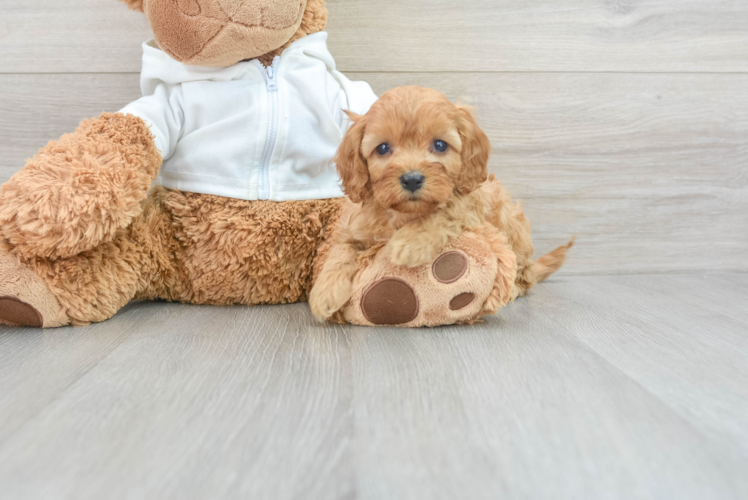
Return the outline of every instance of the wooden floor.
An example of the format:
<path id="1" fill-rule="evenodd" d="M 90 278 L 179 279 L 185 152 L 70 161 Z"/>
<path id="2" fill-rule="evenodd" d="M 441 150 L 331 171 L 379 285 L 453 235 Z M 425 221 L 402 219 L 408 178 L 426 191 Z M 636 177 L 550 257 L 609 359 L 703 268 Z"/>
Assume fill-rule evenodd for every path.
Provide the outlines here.
<path id="1" fill-rule="evenodd" d="M 134 302 L 110 322 L 88 327 L 47 331 L 0 328 L 0 498 L 5 499 L 428 499 L 746 499 L 748 490 L 748 274 L 557 277 L 479 326 L 413 330 L 327 326 L 314 323 L 306 305 L 222 308 Z"/>

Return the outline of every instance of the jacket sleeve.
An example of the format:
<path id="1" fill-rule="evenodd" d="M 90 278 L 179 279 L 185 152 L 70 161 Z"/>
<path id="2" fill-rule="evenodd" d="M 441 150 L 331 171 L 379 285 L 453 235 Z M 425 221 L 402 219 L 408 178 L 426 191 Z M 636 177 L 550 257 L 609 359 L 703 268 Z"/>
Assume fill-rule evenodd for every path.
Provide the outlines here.
<path id="1" fill-rule="evenodd" d="M 164 161 L 172 156 L 182 132 L 184 123 L 183 96 L 181 85 L 170 85 L 162 83 L 155 88 L 153 94 L 145 96 L 121 109 L 120 113 L 139 117 L 149 126 L 151 133 L 155 136 L 156 145 Z"/>
<path id="2" fill-rule="evenodd" d="M 360 115 L 366 114 L 371 106 L 378 100 L 378 96 L 374 92 L 368 83 L 363 81 L 352 81 L 339 72 L 334 70 L 333 75 L 340 85 L 345 96 L 346 100 L 346 104 L 345 109 Z"/>

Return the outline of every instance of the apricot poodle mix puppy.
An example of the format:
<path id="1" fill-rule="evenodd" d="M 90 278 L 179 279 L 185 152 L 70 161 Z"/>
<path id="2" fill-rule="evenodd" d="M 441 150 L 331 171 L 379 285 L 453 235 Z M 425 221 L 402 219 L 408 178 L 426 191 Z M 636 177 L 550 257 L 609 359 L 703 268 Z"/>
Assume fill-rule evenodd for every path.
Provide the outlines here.
<path id="1" fill-rule="evenodd" d="M 330 318 L 344 307 L 350 298 L 358 259 L 372 249 L 384 248 L 393 264 L 413 267 L 431 263 L 450 239 L 469 229 L 489 223 L 496 227 L 503 236 L 498 252 L 510 263 L 500 267 L 496 290 L 485 306 L 494 312 L 558 269 L 569 246 L 563 247 L 533 263 L 531 259 L 533 251 L 530 223 L 493 176 L 487 181 L 487 165 L 491 147 L 489 139 L 477 124 L 468 108 L 452 104 L 444 95 L 434 90 L 416 87 L 399 87 L 384 94 L 364 117 L 348 113 L 354 123 L 345 136 L 336 156 L 337 167 L 347 196 L 329 255 L 310 295 L 310 306 L 316 318 L 323 320 Z"/>

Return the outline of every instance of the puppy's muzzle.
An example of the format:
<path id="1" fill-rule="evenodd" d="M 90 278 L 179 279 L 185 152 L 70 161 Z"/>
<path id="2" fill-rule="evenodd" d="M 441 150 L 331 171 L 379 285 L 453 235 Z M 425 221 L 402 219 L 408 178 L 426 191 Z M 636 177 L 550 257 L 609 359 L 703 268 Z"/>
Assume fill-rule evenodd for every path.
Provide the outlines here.
<path id="1" fill-rule="evenodd" d="M 422 188 L 425 182 L 425 176 L 420 172 L 416 171 L 412 171 L 404 174 L 400 178 L 400 183 L 404 189 L 412 193 L 414 193 Z"/>

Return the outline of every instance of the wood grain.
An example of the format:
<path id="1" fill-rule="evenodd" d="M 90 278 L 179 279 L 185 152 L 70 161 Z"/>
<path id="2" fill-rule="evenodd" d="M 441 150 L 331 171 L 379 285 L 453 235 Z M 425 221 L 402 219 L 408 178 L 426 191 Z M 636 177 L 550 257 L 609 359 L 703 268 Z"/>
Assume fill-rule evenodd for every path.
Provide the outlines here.
<path id="1" fill-rule="evenodd" d="M 652 363 L 647 371 L 621 372 L 616 362 L 626 363 L 628 353 L 604 358 L 581 340 L 598 337 L 609 340 L 611 353 L 639 340 L 636 331 L 631 332 L 631 323 L 638 325 L 637 311 L 623 312 L 618 322 L 606 322 L 604 302 L 630 299 L 638 292 L 609 293 L 617 278 L 596 278 L 593 286 L 585 277 L 553 281 L 554 288 L 515 303 L 486 324 L 462 330 L 409 331 L 405 336 L 394 330 L 355 329 L 351 337 L 355 387 L 357 443 L 366 452 L 360 453 L 364 498 L 386 498 L 397 492 L 399 498 L 462 498 L 469 492 L 469 498 L 697 498 L 701 495 L 718 498 L 739 498 L 747 486 L 744 480 L 725 472 L 746 463 L 744 455 L 724 436 L 712 438 L 701 433 L 689 420 L 639 383 L 640 376 L 667 376 L 671 366 L 681 361 L 680 351 L 670 354 L 660 371 Z M 602 300 L 590 299 L 587 304 L 579 303 L 575 292 L 587 286 Z M 703 384 L 718 388 L 712 399 L 730 399 L 714 376 Z M 689 398 L 687 383 L 679 386 L 669 398 Z M 664 341 L 677 325 L 661 324 L 662 335 L 651 342 Z M 709 359 L 693 377 L 722 363 Z M 706 478 L 714 474 L 722 478 L 719 491 Z M 557 314 L 547 317 L 548 311 L 564 312 L 565 321 Z M 646 277 L 630 277 L 644 286 Z M 728 364 L 730 374 L 745 379 Z M 650 305 L 656 308 L 662 295 Z M 578 322 L 580 315 L 589 321 Z"/>
<path id="2" fill-rule="evenodd" d="M 403 3 L 384 0 L 329 0 L 330 47 L 342 70 L 376 72 L 407 71 L 546 71 L 733 72 L 748 71 L 748 4 L 742 0 L 540 0 L 480 0 L 468 2 L 449 0 L 411 0 Z M 23 2 L 0 0 L 0 44 L 0 73 L 137 72 L 140 67 L 140 44 L 151 36 L 146 19 L 115 0 L 27 0 Z"/>
<path id="3" fill-rule="evenodd" d="M 191 499 L 447 499 L 542 498 L 555 499 L 743 499 L 748 493 L 747 424 L 748 351 L 747 318 L 729 313 L 746 298 L 748 274 L 553 278 L 481 325 L 418 330 L 342 327 L 314 323 L 306 305 L 220 308 L 154 303 L 134 303 L 110 321 L 85 328 L 48 331 L 0 329 L 0 422 L 15 422 L 0 438 L 0 499 L 75 500 L 140 498 Z"/>
<path id="4" fill-rule="evenodd" d="M 738 291 L 748 283 L 748 274 L 728 277 L 726 286 L 708 276 L 659 276 L 620 277 L 614 280 L 598 277 L 572 282 L 559 280 L 536 289 L 535 299 L 540 303 L 562 297 L 579 305 L 574 309 L 544 308 L 545 316 L 566 328 L 586 345 L 667 404 L 713 439 L 721 441 L 744 455 L 748 454 L 748 370 L 746 359 L 748 351 L 748 315 L 742 312 L 748 293 Z M 625 339 L 611 332 L 626 324 L 627 334 Z M 713 368 L 716 364 L 729 367 L 730 377 Z"/>
<path id="5" fill-rule="evenodd" d="M 0 73 L 47 73 L 140 72 L 142 51 L 141 43 L 153 37 L 145 15 L 129 11 L 124 4 L 116 0 L 72 0 L 64 2 L 53 0 L 29 0 L 22 2 L 11 0 L 0 0 L 0 41 L 4 49 L 0 58 Z"/>
<path id="6" fill-rule="evenodd" d="M 141 309 L 130 312 L 126 307 L 116 329 L 89 327 L 54 331 L 31 329 L 4 330 L 0 336 L 0 378 L 2 388 L 0 392 L 0 443 L 37 414 L 111 353 L 138 330 L 140 322 L 148 318 Z"/>
<path id="7" fill-rule="evenodd" d="M 115 498 L 351 498 L 353 486 L 350 349 L 341 329 L 316 325 L 305 304 L 284 307 L 222 308 L 141 303 L 118 315 L 114 321 L 87 327 L 90 344 L 103 337 L 130 335 L 104 359 L 94 355 L 80 361 L 82 366 L 94 364 L 69 387 L 60 387 L 55 397 L 34 415 L 19 411 L 13 400 L 1 410 L 15 419 L 25 417 L 24 425 L 0 442 L 0 498 Z M 57 343 L 27 354 L 26 363 L 38 367 L 18 391 L 30 401 L 40 398 L 32 388 L 54 384 L 59 371 L 45 368 L 44 357 L 65 355 L 61 347 L 67 343 L 72 350 L 81 340 L 66 337 L 68 329 L 50 332 L 64 337 Z M 16 336 L 8 341 L 23 344 L 21 332 L 2 327 L 0 337 Z"/>
<path id="8" fill-rule="evenodd" d="M 416 84 L 441 89 L 452 99 L 472 103 L 495 148 L 489 167 L 521 201 L 534 225 L 537 252 L 541 254 L 577 234 L 579 242 L 563 272 L 574 274 L 664 272 L 712 270 L 748 270 L 748 148 L 748 75 L 488 74 L 350 74 L 352 78 L 367 79 L 379 94 L 397 85 Z M 115 110 L 138 97 L 137 75 L 104 74 L 100 75 L 0 75 L 0 180 L 5 180 L 49 140 L 74 129 L 80 119 Z"/>
<path id="9" fill-rule="evenodd" d="M 94 117 L 103 112 L 114 112 L 140 97 L 139 75 L 135 74 L 62 74 L 58 75 L 0 75 L 0 181 L 4 182 L 25 164 L 25 160 L 31 157 L 50 140 L 55 140 L 65 133 L 73 132 L 83 119 Z"/>

